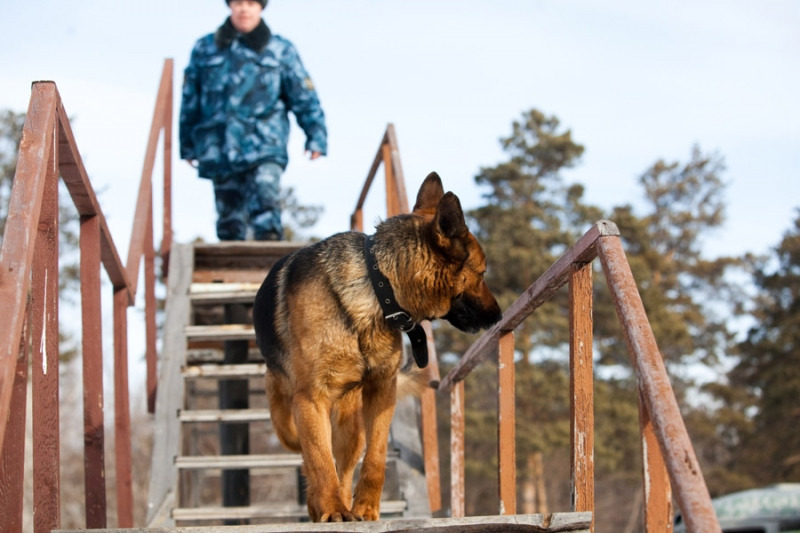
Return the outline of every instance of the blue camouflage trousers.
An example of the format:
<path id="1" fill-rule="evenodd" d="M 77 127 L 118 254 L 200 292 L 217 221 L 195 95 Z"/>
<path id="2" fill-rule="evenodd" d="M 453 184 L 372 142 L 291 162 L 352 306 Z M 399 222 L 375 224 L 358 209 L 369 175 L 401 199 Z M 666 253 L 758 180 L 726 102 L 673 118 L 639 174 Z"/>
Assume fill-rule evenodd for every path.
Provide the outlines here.
<path id="1" fill-rule="evenodd" d="M 214 185 L 215 203 L 218 216 L 216 227 L 217 235 L 221 241 L 244 240 L 251 238 L 257 240 L 283 240 L 283 229 L 281 221 L 280 190 L 280 179 L 284 169 L 276 163 L 264 163 L 246 171 L 213 179 Z"/>

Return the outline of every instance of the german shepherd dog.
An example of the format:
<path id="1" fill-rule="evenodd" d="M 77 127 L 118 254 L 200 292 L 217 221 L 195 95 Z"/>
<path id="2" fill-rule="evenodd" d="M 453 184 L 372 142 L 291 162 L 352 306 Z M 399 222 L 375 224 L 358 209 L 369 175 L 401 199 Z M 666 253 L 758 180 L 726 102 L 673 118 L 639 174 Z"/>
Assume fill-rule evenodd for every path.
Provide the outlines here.
<path id="1" fill-rule="evenodd" d="M 468 230 L 458 197 L 451 192 L 444 193 L 440 177 L 432 172 L 421 185 L 412 214 L 395 216 L 379 224 L 373 237 L 356 232 L 340 233 L 285 256 L 270 271 L 255 298 L 253 313 L 256 341 L 267 363 L 266 385 L 273 425 L 282 445 L 303 455 L 309 517 L 318 522 L 378 520 L 390 426 L 398 394 L 403 395 L 415 379 L 400 370 L 403 359 L 401 332 L 390 325 L 368 274 L 368 254 L 374 254 L 373 263 L 390 285 L 399 306 L 413 325 L 427 319 L 444 318 L 461 330 L 474 333 L 497 322 L 501 317 L 500 307 L 484 281 L 485 256 L 476 238 Z M 365 448 L 361 472 L 354 494 L 352 490 L 353 473 Z"/>

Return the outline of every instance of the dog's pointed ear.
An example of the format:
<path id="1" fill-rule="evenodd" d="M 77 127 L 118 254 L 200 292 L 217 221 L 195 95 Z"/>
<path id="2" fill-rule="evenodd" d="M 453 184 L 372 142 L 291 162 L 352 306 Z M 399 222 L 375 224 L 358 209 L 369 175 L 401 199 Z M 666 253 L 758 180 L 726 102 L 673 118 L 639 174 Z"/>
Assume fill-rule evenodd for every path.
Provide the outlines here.
<path id="1" fill-rule="evenodd" d="M 465 239 L 469 233 L 459 199 L 453 192 L 446 192 L 439 202 L 432 225 L 437 245 L 449 255 L 463 261 L 466 257 L 467 249 Z"/>
<path id="2" fill-rule="evenodd" d="M 436 172 L 431 172 L 423 182 L 418 192 L 416 202 L 413 209 L 413 213 L 421 216 L 428 215 L 432 215 L 435 213 L 440 201 L 444 195 L 443 185 L 439 176 Z"/>

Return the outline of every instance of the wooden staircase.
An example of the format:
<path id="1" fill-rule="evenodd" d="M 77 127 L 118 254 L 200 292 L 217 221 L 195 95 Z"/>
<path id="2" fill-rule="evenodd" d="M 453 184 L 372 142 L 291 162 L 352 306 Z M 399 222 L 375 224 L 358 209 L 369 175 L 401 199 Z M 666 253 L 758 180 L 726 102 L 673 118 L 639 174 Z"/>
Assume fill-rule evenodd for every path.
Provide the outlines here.
<path id="1" fill-rule="evenodd" d="M 176 245 L 172 251 L 157 406 L 153 464 L 148 509 L 148 525 L 152 527 L 256 524 L 308 521 L 300 472 L 302 461 L 300 454 L 287 453 L 272 432 L 264 384 L 266 366 L 254 342 L 251 312 L 253 299 L 268 270 L 279 258 L 303 245 L 284 242 L 231 242 L 216 244 Z M 387 478 L 381 511 L 384 517 L 429 517 L 414 401 L 399 407 L 387 464 Z"/>

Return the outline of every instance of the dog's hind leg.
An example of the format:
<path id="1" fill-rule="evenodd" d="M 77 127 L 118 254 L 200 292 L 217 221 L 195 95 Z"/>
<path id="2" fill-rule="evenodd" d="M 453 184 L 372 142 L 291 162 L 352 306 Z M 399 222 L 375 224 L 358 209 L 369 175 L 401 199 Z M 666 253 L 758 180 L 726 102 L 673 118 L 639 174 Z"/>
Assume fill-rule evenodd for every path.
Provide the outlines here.
<path id="1" fill-rule="evenodd" d="M 361 395 L 360 390 L 353 390 L 337 401 L 331 416 L 333 453 L 336 463 L 336 467 L 340 485 L 340 494 L 344 502 L 348 505 L 352 505 L 352 489 L 353 475 L 359 459 L 364 449 L 365 441 L 361 410 Z"/>
<path id="2" fill-rule="evenodd" d="M 380 502 L 385 476 L 385 467 L 389 433 L 396 401 L 397 385 L 397 376 L 388 379 L 372 380 L 364 384 L 362 406 L 366 437 L 366 450 L 358 483 L 356 487 L 353 508 L 353 513 L 365 520 L 378 520 L 380 516 Z"/>
<path id="3" fill-rule="evenodd" d="M 271 420 L 273 428 L 281 443 L 288 449 L 297 452 L 301 451 L 297 430 L 291 408 L 291 400 L 286 390 L 285 380 L 279 375 L 268 371 L 265 379 L 267 395 L 269 403 Z"/>

